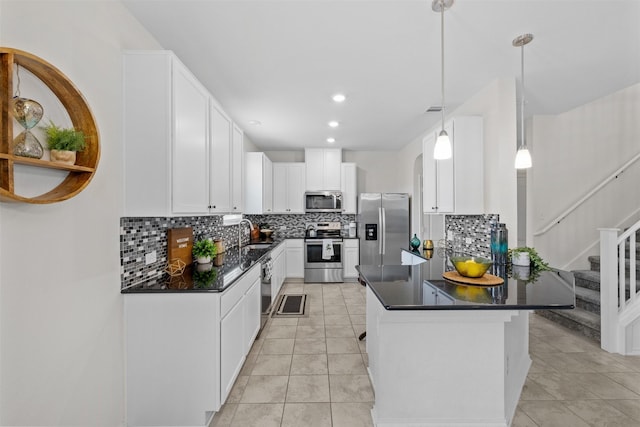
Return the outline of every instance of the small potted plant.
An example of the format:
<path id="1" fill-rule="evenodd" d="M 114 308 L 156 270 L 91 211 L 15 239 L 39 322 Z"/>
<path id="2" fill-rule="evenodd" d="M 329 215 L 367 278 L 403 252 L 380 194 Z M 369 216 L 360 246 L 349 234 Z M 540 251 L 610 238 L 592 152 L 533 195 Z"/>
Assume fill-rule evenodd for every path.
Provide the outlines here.
<path id="1" fill-rule="evenodd" d="M 208 239 L 203 239 L 195 242 L 192 249 L 192 253 L 195 258 L 199 264 L 204 264 L 211 263 L 212 258 L 216 257 L 216 249 L 214 244 L 212 240 Z"/>
<path id="2" fill-rule="evenodd" d="M 532 267 L 533 270 L 539 271 L 550 270 L 549 264 L 542 259 L 534 248 L 528 247 L 519 247 L 508 250 L 508 258 L 513 265 L 519 266 Z"/>
<path id="3" fill-rule="evenodd" d="M 50 155 L 51 161 L 56 162 L 74 165 L 76 161 L 76 152 L 84 149 L 86 145 L 84 133 L 73 128 L 62 128 L 58 126 L 51 119 L 48 125 L 44 128 L 46 134 L 48 147 L 50 150 Z"/>

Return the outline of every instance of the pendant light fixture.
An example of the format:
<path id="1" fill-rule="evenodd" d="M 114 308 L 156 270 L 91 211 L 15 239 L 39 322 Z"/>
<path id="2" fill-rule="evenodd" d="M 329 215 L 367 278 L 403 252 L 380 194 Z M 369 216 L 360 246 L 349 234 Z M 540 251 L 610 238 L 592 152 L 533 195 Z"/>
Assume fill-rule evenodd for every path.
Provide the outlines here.
<path id="1" fill-rule="evenodd" d="M 454 0 L 432 0 L 432 10 L 441 14 L 441 79 L 442 101 L 441 107 L 442 121 L 442 127 L 435 144 L 433 156 L 435 160 L 442 160 L 452 158 L 452 146 L 448 135 L 444 128 L 445 114 L 445 87 L 444 80 L 445 76 L 444 67 L 444 11 L 452 6 Z"/>
<path id="2" fill-rule="evenodd" d="M 521 47 L 521 95 L 520 122 L 521 136 L 520 145 L 517 151 L 515 159 L 515 169 L 526 169 L 532 167 L 532 161 L 530 153 L 526 146 L 525 137 L 525 123 L 524 119 L 525 101 L 524 69 L 524 46 L 533 40 L 533 34 L 524 34 L 515 38 L 512 43 L 514 47 Z"/>

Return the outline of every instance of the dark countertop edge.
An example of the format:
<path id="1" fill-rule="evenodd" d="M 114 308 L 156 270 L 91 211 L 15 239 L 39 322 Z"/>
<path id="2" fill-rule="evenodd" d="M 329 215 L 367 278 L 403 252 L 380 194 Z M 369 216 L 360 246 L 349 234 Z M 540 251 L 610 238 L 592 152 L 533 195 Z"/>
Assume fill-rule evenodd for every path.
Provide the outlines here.
<path id="1" fill-rule="evenodd" d="M 564 305 L 557 304 L 539 305 L 509 305 L 487 304 L 475 304 L 433 305 L 403 305 L 399 306 L 393 305 L 386 305 L 377 291 L 375 284 L 371 285 L 368 279 L 361 272 L 359 266 L 355 266 L 357 270 L 366 283 L 368 288 L 370 288 L 382 306 L 388 311 L 442 311 L 465 310 L 475 311 L 480 310 L 484 311 L 499 310 L 519 310 L 564 309 L 575 309 L 575 298 L 574 304 Z M 454 298 L 452 295 L 446 294 Z"/>
<path id="2" fill-rule="evenodd" d="M 137 282 L 121 289 L 121 294 L 167 294 L 190 293 L 222 293 L 231 287 L 250 270 L 255 266 L 255 264 L 243 271 L 228 284 L 222 288 L 210 289 L 144 289 L 146 290 L 138 289 L 132 289 L 133 287 L 150 280 L 155 280 L 151 278 Z M 286 238 L 281 240 L 275 240 L 269 250 L 256 260 L 256 264 L 260 263 L 263 259 L 279 246 L 286 242 Z M 264 241 L 251 241 L 246 245 L 264 243 Z"/>

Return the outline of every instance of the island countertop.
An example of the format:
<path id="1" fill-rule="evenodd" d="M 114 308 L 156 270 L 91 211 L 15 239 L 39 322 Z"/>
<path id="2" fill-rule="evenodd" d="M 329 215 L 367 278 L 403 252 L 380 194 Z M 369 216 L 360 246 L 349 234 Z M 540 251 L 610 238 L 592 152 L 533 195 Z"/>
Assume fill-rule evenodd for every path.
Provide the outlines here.
<path id="1" fill-rule="evenodd" d="M 501 310 L 570 309 L 575 308 L 575 294 L 573 273 L 555 269 L 540 272 L 531 280 L 522 280 L 514 278 L 506 272 L 504 267 L 492 273 L 506 279 L 504 284 L 496 286 L 472 286 L 445 280 L 441 274 L 454 269 L 445 251 L 432 251 L 427 258 L 422 252 L 414 254 L 424 259 L 423 263 L 411 265 L 384 265 L 380 266 L 362 265 L 356 267 L 361 277 L 370 288 L 386 310 Z"/>

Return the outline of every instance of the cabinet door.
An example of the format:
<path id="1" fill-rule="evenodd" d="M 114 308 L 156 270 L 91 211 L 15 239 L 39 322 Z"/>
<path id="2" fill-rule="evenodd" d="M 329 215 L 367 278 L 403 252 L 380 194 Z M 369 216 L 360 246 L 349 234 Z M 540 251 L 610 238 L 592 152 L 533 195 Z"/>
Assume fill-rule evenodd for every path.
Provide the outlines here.
<path id="1" fill-rule="evenodd" d="M 340 191 L 341 187 L 341 162 L 342 160 L 341 149 L 324 149 L 323 181 L 324 187 L 322 190 L 333 190 Z"/>
<path id="2" fill-rule="evenodd" d="M 356 239 L 344 239 L 344 267 L 343 276 L 346 278 L 358 278 L 358 273 L 354 266 L 359 265 L 359 241 Z"/>
<path id="3" fill-rule="evenodd" d="M 272 163 L 270 159 L 265 155 L 263 158 L 264 165 L 263 172 L 263 213 L 273 213 L 273 178 Z"/>
<path id="4" fill-rule="evenodd" d="M 252 285 L 245 295 L 243 300 L 244 312 L 244 352 L 245 356 L 249 352 L 260 327 L 261 317 L 261 281 L 259 277 Z"/>
<path id="5" fill-rule="evenodd" d="M 172 212 L 177 213 L 206 213 L 209 199 L 208 134 L 208 116 L 209 100 L 208 95 L 188 71 L 175 61 L 173 61 L 173 112 L 174 134 L 172 159 Z"/>
<path id="6" fill-rule="evenodd" d="M 243 200 L 244 178 L 244 135 L 241 129 L 234 125 L 233 130 L 231 157 L 232 158 L 231 165 L 231 208 L 233 213 L 239 213 L 243 211 Z"/>
<path id="7" fill-rule="evenodd" d="M 341 168 L 341 190 L 343 198 L 343 202 L 344 214 L 357 214 L 357 186 L 356 181 L 357 169 L 355 163 L 342 163 Z"/>
<path id="8" fill-rule="evenodd" d="M 280 252 L 273 260 L 272 269 L 272 301 L 275 302 L 277 296 L 284 281 L 285 267 L 285 258 L 283 255 L 284 252 Z"/>
<path id="9" fill-rule="evenodd" d="M 288 187 L 287 191 L 288 209 L 287 213 L 304 213 L 304 199 L 306 172 L 305 163 L 291 163 L 288 165 L 287 182 Z"/>
<path id="10" fill-rule="evenodd" d="M 211 167 L 210 172 L 210 211 L 214 213 L 231 212 L 230 199 L 231 186 L 230 182 L 231 174 L 231 150 L 232 124 L 230 119 L 214 105 L 211 106 L 211 148 L 210 163 Z"/>
<path id="11" fill-rule="evenodd" d="M 328 190 L 322 186 L 324 186 L 323 180 L 324 168 L 324 154 L 323 149 L 305 149 L 306 180 L 306 191 L 315 191 Z"/>
<path id="12" fill-rule="evenodd" d="M 221 366 L 220 374 L 221 376 L 221 403 L 224 403 L 244 362 L 245 351 L 244 328 L 244 316 L 245 314 L 243 301 L 241 299 L 222 319 L 220 325 L 221 338 L 220 345 L 221 356 L 220 360 Z"/>
<path id="13" fill-rule="evenodd" d="M 285 163 L 273 163 L 273 213 L 288 213 L 289 206 L 288 205 L 288 165 Z"/>
<path id="14" fill-rule="evenodd" d="M 289 239 L 286 241 L 285 258 L 285 265 L 286 269 L 285 276 L 287 278 L 304 278 L 304 252 L 303 254 L 304 243 L 303 239 Z"/>
<path id="15" fill-rule="evenodd" d="M 453 213 L 455 208 L 454 203 L 455 190 L 454 167 L 454 161 L 456 161 L 453 155 L 451 158 L 444 160 L 437 160 L 437 200 L 438 212 L 443 213 Z M 455 137 L 452 123 L 450 123 L 445 125 L 445 129 L 449 136 L 452 146 L 452 152 L 455 153 Z"/>

